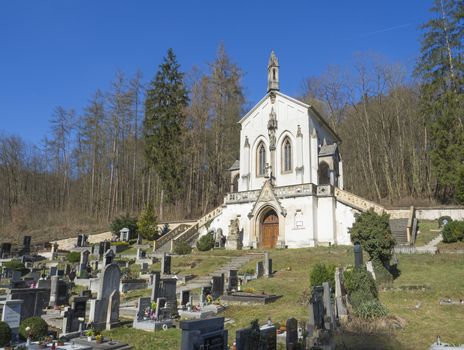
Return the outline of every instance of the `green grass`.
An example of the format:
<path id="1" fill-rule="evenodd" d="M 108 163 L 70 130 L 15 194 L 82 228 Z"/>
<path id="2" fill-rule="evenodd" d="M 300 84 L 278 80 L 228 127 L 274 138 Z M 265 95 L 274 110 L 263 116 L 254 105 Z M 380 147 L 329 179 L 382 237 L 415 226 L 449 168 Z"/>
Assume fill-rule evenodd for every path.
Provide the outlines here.
<path id="1" fill-rule="evenodd" d="M 437 230 L 438 228 L 438 221 L 420 220 L 419 222 L 419 226 L 420 234 L 417 235 L 417 238 L 415 244 L 417 246 L 424 246 L 440 234 L 440 232 L 434 231 L 431 230 Z"/>
<path id="2" fill-rule="evenodd" d="M 148 350 L 175 349 L 179 349 L 181 336 L 179 329 L 170 329 L 166 331 L 156 331 L 156 333 L 124 327 L 118 328 L 109 331 L 104 331 L 103 333 L 105 337 L 110 337 L 116 340 L 127 343 L 133 346 L 134 350 L 141 350 L 145 349 Z"/>
<path id="3" fill-rule="evenodd" d="M 399 255 L 399 267 L 402 273 L 390 286 L 393 290 L 380 292 L 380 298 L 392 314 L 404 320 L 405 327 L 396 331 L 368 334 L 353 334 L 346 331 L 340 332 L 336 338 L 340 348 L 361 349 L 427 349 L 439 334 L 444 342 L 464 343 L 464 334 L 461 329 L 464 322 L 464 307 L 459 305 L 451 306 L 438 305 L 440 298 L 450 297 L 456 301 L 464 297 L 464 255 L 454 254 L 441 254 L 439 255 Z M 267 279 L 263 278 L 246 284 L 243 288 L 252 288 L 258 292 L 283 295 L 282 298 L 271 304 L 259 306 L 229 306 L 223 315 L 235 322 L 226 326 L 229 331 L 229 345 L 234 341 L 236 329 L 248 326 L 256 318 L 263 324 L 269 317 L 274 322 L 282 323 L 291 317 L 307 321 L 308 314 L 307 309 L 301 302 L 309 289 L 309 274 L 312 266 L 317 262 L 332 263 L 339 266 L 353 263 L 352 247 L 338 247 L 326 248 L 320 247 L 310 249 L 270 250 L 270 256 L 273 260 L 274 277 Z M 178 349 L 180 342 L 180 330 L 170 330 L 166 332 L 148 333 L 123 327 L 107 333 L 114 338 L 134 345 L 134 349 Z M 173 267 L 190 271 L 187 264 L 199 259 L 197 270 L 209 270 L 208 266 L 210 262 L 221 266 L 222 259 L 240 254 L 247 254 L 249 251 L 213 251 L 204 253 L 195 253 L 189 256 L 173 258 Z M 132 298 L 149 294 L 149 290 L 126 293 Z M 426 286 L 425 291 L 415 290 L 410 286 Z M 254 268 L 254 260 L 247 264 Z M 394 290 L 405 287 L 402 291 Z M 415 308 L 419 302 L 421 307 Z"/>

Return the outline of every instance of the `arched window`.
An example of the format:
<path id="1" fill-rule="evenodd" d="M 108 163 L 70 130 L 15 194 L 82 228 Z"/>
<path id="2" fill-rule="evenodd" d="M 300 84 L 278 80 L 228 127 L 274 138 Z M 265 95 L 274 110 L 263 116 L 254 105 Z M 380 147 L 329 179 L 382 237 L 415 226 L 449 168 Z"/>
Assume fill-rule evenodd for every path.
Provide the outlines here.
<path id="1" fill-rule="evenodd" d="M 286 137 L 283 142 L 282 145 L 282 156 L 283 172 L 291 172 L 292 170 L 292 146 L 289 137 Z"/>
<path id="2" fill-rule="evenodd" d="M 330 169 L 328 164 L 324 161 L 323 161 L 319 163 L 318 175 L 319 181 L 319 185 L 326 185 L 330 184 Z"/>
<path id="3" fill-rule="evenodd" d="M 257 175 L 260 176 L 264 176 L 266 171 L 266 151 L 265 146 L 263 142 L 262 142 L 258 145 L 257 152 Z"/>

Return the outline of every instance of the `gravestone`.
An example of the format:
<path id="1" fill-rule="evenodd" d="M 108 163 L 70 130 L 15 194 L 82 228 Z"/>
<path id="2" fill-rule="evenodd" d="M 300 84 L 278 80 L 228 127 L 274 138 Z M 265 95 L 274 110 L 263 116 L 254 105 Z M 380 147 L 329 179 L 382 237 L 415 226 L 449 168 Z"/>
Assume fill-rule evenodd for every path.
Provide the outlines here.
<path id="1" fill-rule="evenodd" d="M 85 319 L 86 309 L 86 305 L 88 298 L 79 296 L 74 296 L 70 298 L 71 307 L 65 307 L 64 313 L 62 330 L 64 334 L 80 331 L 79 330 L 81 322 L 78 318 Z"/>
<path id="2" fill-rule="evenodd" d="M 31 242 L 32 237 L 26 235 L 25 237 L 24 235 L 23 242 L 22 255 L 28 255 L 30 254 L 30 250 Z"/>
<path id="3" fill-rule="evenodd" d="M 86 276 L 89 259 L 90 251 L 86 249 L 87 250 L 82 251 L 80 255 L 79 274 L 80 277 L 83 278 L 85 274 Z"/>
<path id="4" fill-rule="evenodd" d="M 137 312 L 136 316 L 138 322 L 139 321 L 144 320 L 146 311 L 151 308 L 151 301 L 150 297 L 141 297 L 143 298 L 139 298 L 137 304 Z"/>
<path id="5" fill-rule="evenodd" d="M 261 278 L 263 276 L 264 272 L 264 268 L 263 263 L 262 261 L 258 261 L 256 264 L 256 278 Z"/>
<path id="6" fill-rule="evenodd" d="M 103 241 L 99 243 L 99 253 L 100 259 L 111 247 L 111 243 L 108 241 Z"/>
<path id="7" fill-rule="evenodd" d="M 328 282 L 324 282 L 323 285 L 323 300 L 325 312 L 329 319 L 329 323 L 330 324 L 326 325 L 326 329 L 335 329 L 336 322 L 331 298 L 331 294 L 330 287 Z"/>
<path id="8" fill-rule="evenodd" d="M 101 329 L 105 327 L 109 329 L 117 322 L 118 310 L 116 313 L 116 304 L 119 311 L 119 288 L 121 273 L 119 266 L 115 263 L 111 263 L 103 269 L 96 300 L 90 300 L 90 309 L 89 322 L 93 322 L 96 329 Z"/>
<path id="9" fill-rule="evenodd" d="M 224 329 L 224 317 L 214 317 L 214 318 L 195 320 L 188 320 L 180 321 L 180 327 L 182 331 L 181 350 L 195 350 L 199 349 L 222 350 L 227 350 L 228 348 L 227 341 L 228 343 L 228 331 Z"/>
<path id="10" fill-rule="evenodd" d="M 137 235 L 137 240 L 136 244 L 140 245 L 141 243 L 142 245 L 142 238 L 139 232 Z"/>
<path id="11" fill-rule="evenodd" d="M 237 270 L 229 270 L 228 275 L 228 281 L 227 290 L 230 291 L 236 291 L 238 288 L 238 279 Z"/>
<path id="12" fill-rule="evenodd" d="M 241 231 L 239 226 L 240 222 L 239 218 L 235 218 L 235 219 L 230 220 L 229 228 L 229 232 L 225 244 L 225 248 L 229 250 L 241 250 L 242 248 L 242 238 Z"/>
<path id="13" fill-rule="evenodd" d="M 49 274 L 50 278 L 52 276 L 56 276 L 57 274 L 57 267 L 55 266 L 51 266 L 49 270 Z"/>
<path id="14" fill-rule="evenodd" d="M 260 328 L 260 333 L 263 345 L 263 349 L 271 350 L 275 350 L 277 349 L 277 345 L 276 328 L 274 325 L 265 325 L 261 327 Z"/>
<path id="15" fill-rule="evenodd" d="M 158 298 L 157 297 L 156 302 L 155 316 L 157 320 L 162 321 L 166 319 L 170 318 L 170 309 L 166 308 L 166 298 Z"/>
<path id="16" fill-rule="evenodd" d="M 252 350 L 256 349 L 265 350 L 275 350 L 277 346 L 276 329 L 274 325 L 266 325 L 261 327 L 256 323 L 248 327 L 240 329 L 236 331 L 236 350 Z"/>
<path id="17" fill-rule="evenodd" d="M 34 316 L 41 316 L 43 313 L 43 309 L 47 307 L 50 299 L 50 289 L 40 288 L 20 288 L 16 289 L 11 289 L 7 298 L 8 300 L 19 299 L 24 301 L 24 302 L 21 308 L 21 319 L 23 319 Z"/>
<path id="18" fill-rule="evenodd" d="M 363 265 L 363 257 L 362 248 L 360 244 L 355 242 L 353 250 L 354 248 L 355 264 L 355 269 L 358 269 L 362 267 Z"/>
<path id="19" fill-rule="evenodd" d="M 286 346 L 288 350 L 296 350 L 298 345 L 298 323 L 296 319 L 295 318 L 291 318 L 287 320 L 286 325 Z"/>
<path id="20" fill-rule="evenodd" d="M 48 306 L 52 307 L 57 306 L 64 305 L 68 303 L 68 285 L 64 280 L 60 280 L 59 276 L 52 276 L 50 279 L 50 300 Z"/>
<path id="21" fill-rule="evenodd" d="M 148 263 L 144 263 L 146 262 L 142 263 L 141 268 L 141 273 L 146 274 L 148 271 L 148 265 L 149 267 Z"/>
<path id="22" fill-rule="evenodd" d="M 209 295 L 211 295 L 211 287 L 207 286 L 209 287 L 203 287 L 201 288 L 200 297 L 200 305 L 203 306 L 206 304 L 206 297 Z"/>
<path id="23" fill-rule="evenodd" d="M 211 295 L 214 301 L 215 300 L 217 299 L 224 294 L 224 274 L 219 275 L 221 276 L 213 276 L 212 278 L 212 282 Z"/>
<path id="24" fill-rule="evenodd" d="M 164 252 L 161 261 L 161 274 L 166 275 L 170 275 L 171 273 L 171 256 L 166 254 Z"/>
<path id="25" fill-rule="evenodd" d="M 191 295 L 190 290 L 182 290 L 180 296 L 180 303 L 182 306 L 186 306 L 190 301 L 190 297 Z"/>
<path id="26" fill-rule="evenodd" d="M 3 306 L 1 321 L 6 322 L 11 329 L 12 333 L 12 339 L 16 339 L 18 334 L 20 323 L 22 319 L 21 316 L 21 310 L 24 300 L 13 299 L 11 300 L 5 300 L 0 302 Z"/>
<path id="27" fill-rule="evenodd" d="M 347 310 L 344 303 L 343 297 L 342 280 L 341 278 L 342 274 L 339 267 L 336 267 L 335 274 L 335 297 L 337 313 L 339 319 L 344 319 L 347 315 Z"/>
<path id="28" fill-rule="evenodd" d="M 106 329 L 108 330 L 114 328 L 114 326 L 118 324 L 119 322 L 119 313 L 120 299 L 120 295 L 119 290 L 114 290 L 111 294 L 109 298 L 107 311 L 106 324 Z"/>
<path id="29" fill-rule="evenodd" d="M 52 307 L 56 306 L 57 305 L 58 291 L 58 285 L 59 277 L 57 276 L 52 276 L 51 279 L 51 284 L 50 297 L 49 306 Z"/>
<path id="30" fill-rule="evenodd" d="M 170 309 L 172 316 L 177 315 L 177 296 L 176 291 L 177 283 L 177 279 L 173 278 L 162 278 L 160 282 L 159 297 L 162 297 L 166 299 L 166 307 Z"/>
<path id="31" fill-rule="evenodd" d="M 366 269 L 372 276 L 375 281 L 376 279 L 376 277 L 373 264 L 372 261 L 367 261 L 365 265 L 366 265 Z"/>
<path id="32" fill-rule="evenodd" d="M 324 311 L 323 296 L 324 290 L 322 286 L 314 286 L 310 300 L 309 309 L 309 319 L 308 326 L 314 329 L 324 329 Z"/>
<path id="33" fill-rule="evenodd" d="M 154 301 L 159 297 L 160 281 L 160 273 L 159 271 L 155 271 L 152 275 L 153 280 L 152 285 L 151 296 L 151 300 Z"/>
<path id="34" fill-rule="evenodd" d="M 54 243 L 53 245 L 52 243 L 51 250 L 51 259 L 54 260 L 56 259 L 56 257 L 58 250 L 58 245 L 59 247 L 58 243 Z"/>
<path id="35" fill-rule="evenodd" d="M 272 259 L 269 258 L 269 254 L 270 253 L 266 252 L 264 254 L 264 276 L 268 278 L 272 276 Z"/>
<path id="36" fill-rule="evenodd" d="M 11 248 L 12 244 L 7 242 L 5 242 L 1 244 L 0 249 L 0 258 L 5 259 L 5 258 L 9 258 L 11 254 Z"/>
<path id="37" fill-rule="evenodd" d="M 77 247 L 83 247 L 87 246 L 87 235 L 83 234 L 78 234 L 77 241 Z"/>
<path id="38" fill-rule="evenodd" d="M 105 267 L 113 263 L 114 257 L 115 259 L 115 254 L 113 250 L 111 249 L 109 249 L 105 252 L 104 257 L 104 264 L 103 268 L 107 268 Z"/>

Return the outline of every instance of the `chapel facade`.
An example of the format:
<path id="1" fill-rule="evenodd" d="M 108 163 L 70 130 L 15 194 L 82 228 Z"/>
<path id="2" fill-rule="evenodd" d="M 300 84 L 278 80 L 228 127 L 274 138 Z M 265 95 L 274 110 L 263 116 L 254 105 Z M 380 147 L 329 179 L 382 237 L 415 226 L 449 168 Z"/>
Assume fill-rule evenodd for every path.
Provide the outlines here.
<path id="1" fill-rule="evenodd" d="M 291 248 L 333 244 L 350 244 L 349 228 L 354 223 L 354 214 L 359 211 L 337 199 L 336 191 L 343 191 L 343 164 L 339 149 L 340 139 L 314 107 L 295 99 L 280 92 L 279 63 L 274 51 L 270 55 L 267 71 L 267 93 L 239 122 L 241 126 L 240 141 L 240 158 L 230 167 L 231 185 L 230 192 L 225 197 L 221 213 L 210 223 L 209 231 L 221 232 L 227 239 L 233 228 L 239 228 L 239 240 L 243 247 L 263 248 L 286 247 Z"/>

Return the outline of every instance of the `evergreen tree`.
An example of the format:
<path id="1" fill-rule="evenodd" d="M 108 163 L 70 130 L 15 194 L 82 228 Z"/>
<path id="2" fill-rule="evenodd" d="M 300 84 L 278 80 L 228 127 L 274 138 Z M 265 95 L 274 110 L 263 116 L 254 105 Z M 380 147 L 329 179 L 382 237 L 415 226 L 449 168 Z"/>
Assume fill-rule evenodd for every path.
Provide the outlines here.
<path id="1" fill-rule="evenodd" d="M 155 214 L 153 208 L 150 203 L 146 208 L 142 210 L 138 219 L 137 224 L 137 232 L 145 239 L 150 240 L 155 240 L 158 236 L 157 222 Z"/>
<path id="2" fill-rule="evenodd" d="M 173 50 L 169 49 L 166 56 L 148 90 L 145 105 L 144 134 L 147 161 L 150 165 L 154 167 L 160 179 L 168 203 L 173 203 L 177 200 L 182 189 L 182 176 L 184 172 L 182 142 L 185 118 L 185 112 L 188 102 L 187 91 L 183 82 L 184 74 L 180 70 Z"/>
<path id="3" fill-rule="evenodd" d="M 464 2 L 457 0 L 435 0 L 434 5 L 431 10 L 436 16 L 421 27 L 425 31 L 422 42 L 421 56 L 416 68 L 416 73 L 422 80 L 421 93 L 422 111 L 429 119 L 431 134 L 431 148 L 430 155 L 434 171 L 437 178 L 437 194 L 444 200 L 453 200 L 459 202 L 464 202 L 464 95 L 464 48 L 463 44 L 464 34 Z"/>

